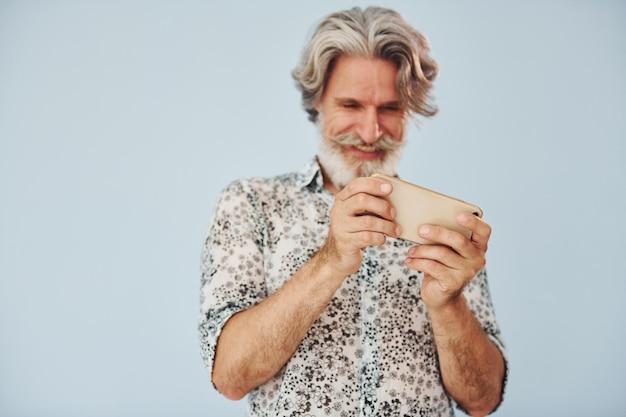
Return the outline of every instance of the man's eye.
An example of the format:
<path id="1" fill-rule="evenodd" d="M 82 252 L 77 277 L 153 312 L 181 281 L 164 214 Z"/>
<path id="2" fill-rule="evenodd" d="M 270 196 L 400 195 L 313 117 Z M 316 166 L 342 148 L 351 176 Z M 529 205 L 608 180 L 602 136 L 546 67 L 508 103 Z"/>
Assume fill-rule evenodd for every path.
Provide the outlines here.
<path id="1" fill-rule="evenodd" d="M 343 106 L 344 108 L 353 109 L 358 108 L 358 104 L 356 103 L 344 103 Z"/>

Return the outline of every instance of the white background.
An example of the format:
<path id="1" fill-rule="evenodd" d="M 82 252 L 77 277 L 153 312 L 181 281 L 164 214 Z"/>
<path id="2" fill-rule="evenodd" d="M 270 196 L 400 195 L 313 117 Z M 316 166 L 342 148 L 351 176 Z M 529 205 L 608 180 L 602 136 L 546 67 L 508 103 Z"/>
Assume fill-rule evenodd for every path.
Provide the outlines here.
<path id="1" fill-rule="evenodd" d="M 272 175 L 299 169 L 317 150 L 316 130 L 304 114 L 290 75 L 311 26 L 326 13 L 364 3 L 360 1 L 228 1 L 0 1 L 0 417 L 243 416 L 245 401 L 229 402 L 213 390 L 200 358 L 196 327 L 198 310 L 200 250 L 217 194 L 229 181 L 242 176 Z M 441 70 L 435 91 L 441 114 L 409 129 L 409 144 L 399 173 L 406 179 L 480 204 L 494 229 L 488 259 L 492 293 L 510 356 L 510 378 L 506 399 L 497 416 L 621 416 L 626 408 L 625 275 L 624 271 L 626 184 L 626 3 L 618 1 L 379 1 L 398 10 L 428 37 Z"/>

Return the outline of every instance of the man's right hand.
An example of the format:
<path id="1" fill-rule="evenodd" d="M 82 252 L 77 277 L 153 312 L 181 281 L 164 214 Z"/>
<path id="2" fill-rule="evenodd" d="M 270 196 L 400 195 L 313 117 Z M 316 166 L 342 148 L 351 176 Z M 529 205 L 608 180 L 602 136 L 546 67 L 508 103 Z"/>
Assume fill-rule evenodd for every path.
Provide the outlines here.
<path id="1" fill-rule="evenodd" d="M 217 345 L 212 376 L 215 387 L 228 398 L 236 400 L 241 398 L 257 386 L 276 375 L 292 356 L 310 328 L 325 308 L 344 279 L 358 270 L 362 261 L 361 250 L 367 246 L 384 244 L 386 236 L 398 237 L 399 231 L 393 221 L 395 213 L 390 203 L 382 198 L 391 192 L 391 185 L 380 179 L 372 178 L 360 178 L 353 181 L 335 196 L 335 202 L 330 214 L 331 222 L 328 238 L 324 246 L 306 263 L 278 290 L 257 304 L 232 316 L 223 328 Z"/>
<path id="2" fill-rule="evenodd" d="M 361 177 L 352 181 L 335 195 L 335 201 L 330 213 L 330 228 L 327 240 L 319 254 L 322 260 L 329 263 L 333 271 L 345 278 L 359 270 L 362 262 L 362 249 L 368 246 L 379 246 L 384 244 L 387 236 L 398 237 L 401 231 L 400 227 L 394 223 L 395 210 L 391 204 L 383 198 L 391 193 L 392 187 L 389 183 L 381 179 L 369 177 Z"/>

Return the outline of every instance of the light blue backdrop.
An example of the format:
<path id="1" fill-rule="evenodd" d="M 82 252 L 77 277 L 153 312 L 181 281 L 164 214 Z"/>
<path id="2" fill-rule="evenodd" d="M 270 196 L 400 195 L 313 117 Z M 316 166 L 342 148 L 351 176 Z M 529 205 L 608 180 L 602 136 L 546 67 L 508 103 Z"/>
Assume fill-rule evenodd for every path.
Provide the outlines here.
<path id="1" fill-rule="evenodd" d="M 225 400 L 213 390 L 201 362 L 196 332 L 200 249 L 218 190 L 239 176 L 276 174 L 300 168 L 316 151 L 316 133 L 303 112 L 290 76 L 310 26 L 326 13 L 366 2 L 356 1 L 229 1 L 0 1 L 0 417 L 242 416 L 245 403 Z M 410 129 L 409 143 L 400 173 L 404 178 L 479 203 L 494 229 L 488 259 L 494 301 L 512 361 L 507 397 L 497 416 L 622 416 L 626 407 L 625 275 L 624 271 L 626 184 L 626 3 L 617 0 L 436 2 L 380 1 L 400 11 L 429 37 L 441 70 L 435 91 L 441 114 Z"/>

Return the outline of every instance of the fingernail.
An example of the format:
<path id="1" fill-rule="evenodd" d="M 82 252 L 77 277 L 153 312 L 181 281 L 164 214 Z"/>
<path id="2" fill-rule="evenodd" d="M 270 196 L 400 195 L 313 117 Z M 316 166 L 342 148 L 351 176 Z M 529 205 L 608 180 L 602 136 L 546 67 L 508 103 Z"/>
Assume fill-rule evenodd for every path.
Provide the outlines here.
<path id="1" fill-rule="evenodd" d="M 392 219 L 395 219 L 396 215 L 396 209 L 392 207 L 390 210 L 390 214 Z"/>
<path id="2" fill-rule="evenodd" d="M 421 226 L 419 229 L 420 234 L 422 235 L 426 235 L 430 233 L 430 227 L 428 226 Z"/>
<path id="3" fill-rule="evenodd" d="M 396 229 L 396 236 L 400 236 L 402 231 L 401 227 L 399 226 L 397 226 Z"/>
<path id="4" fill-rule="evenodd" d="M 381 183 L 380 188 L 382 192 L 387 193 L 391 192 L 392 188 L 390 184 L 386 183 Z"/>

